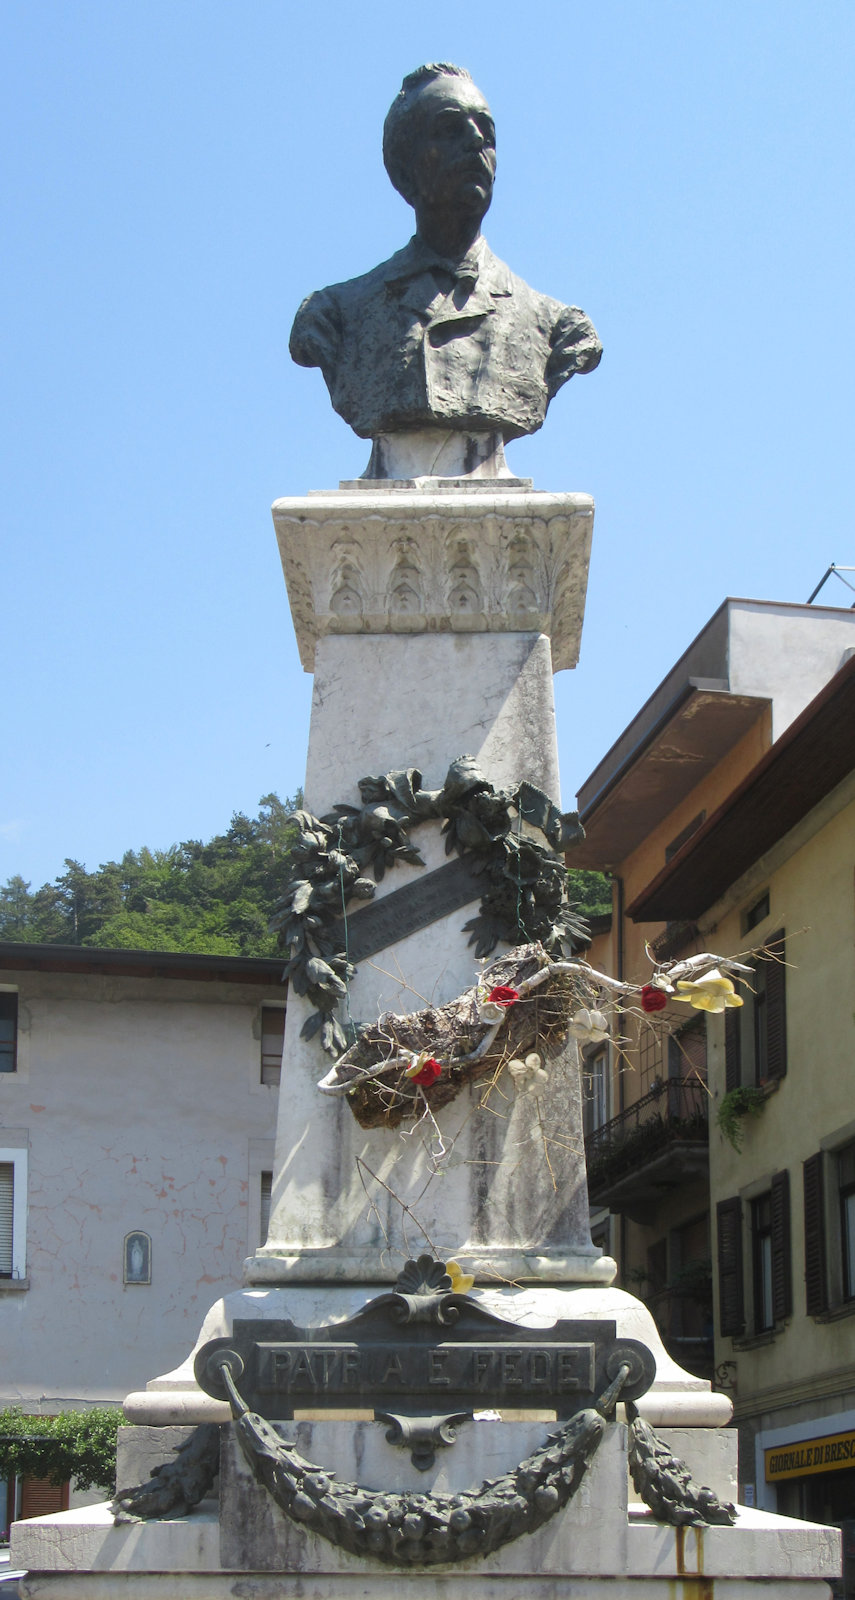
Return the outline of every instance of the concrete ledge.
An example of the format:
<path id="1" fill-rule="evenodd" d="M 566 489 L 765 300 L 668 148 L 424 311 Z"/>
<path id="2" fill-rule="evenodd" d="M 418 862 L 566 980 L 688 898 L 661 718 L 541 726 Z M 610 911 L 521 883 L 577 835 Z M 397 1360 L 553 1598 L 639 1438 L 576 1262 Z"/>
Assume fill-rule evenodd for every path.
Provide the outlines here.
<path id="1" fill-rule="evenodd" d="M 401 1572 L 372 1573 L 369 1590 L 365 1576 L 347 1574 L 314 1576 L 309 1591 L 301 1577 L 266 1573 L 179 1574 L 84 1574 L 66 1575 L 31 1573 L 20 1583 L 21 1600 L 236 1600 L 289 1600 L 293 1596 L 310 1596 L 310 1600 L 394 1600 L 400 1600 L 402 1579 Z M 712 1580 L 640 1576 L 598 1577 L 527 1577 L 476 1574 L 468 1571 L 459 1578 L 466 1585 L 467 1600 L 679 1600 L 703 1600 L 712 1595 Z M 715 1600 L 829 1600 L 830 1590 L 824 1579 L 787 1579 L 723 1578 L 715 1580 Z M 406 1600 L 435 1600 L 463 1591 L 428 1574 L 406 1571 Z"/>
<path id="2" fill-rule="evenodd" d="M 75 1573 L 78 1577 L 99 1572 L 123 1573 L 203 1573 L 220 1571 L 219 1523 L 216 1506 L 200 1508 L 187 1517 L 155 1522 L 115 1525 L 109 1503 L 104 1503 L 12 1524 L 10 1554 L 11 1566 L 34 1572 Z"/>
<path id="3" fill-rule="evenodd" d="M 741 1507 L 734 1527 L 710 1527 L 699 1529 L 675 1529 L 655 1522 L 650 1512 L 631 1510 L 628 1546 L 630 1569 L 635 1573 L 715 1579 L 717 1595 L 720 1579 L 755 1578 L 778 1584 L 791 1579 L 829 1579 L 839 1576 L 841 1568 L 841 1535 L 837 1529 Z"/>

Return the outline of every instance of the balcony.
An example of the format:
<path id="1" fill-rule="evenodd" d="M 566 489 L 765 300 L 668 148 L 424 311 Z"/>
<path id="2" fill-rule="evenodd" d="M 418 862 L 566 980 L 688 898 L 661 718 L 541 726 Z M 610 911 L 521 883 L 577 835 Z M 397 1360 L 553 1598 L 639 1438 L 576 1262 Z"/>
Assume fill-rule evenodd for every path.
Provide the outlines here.
<path id="1" fill-rule="evenodd" d="M 663 1080 L 624 1111 L 589 1134 L 585 1141 L 590 1205 L 603 1206 L 640 1224 L 651 1223 L 658 1205 L 669 1192 L 708 1174 L 708 1118 L 709 1096 L 705 1082 L 698 1075 Z"/>

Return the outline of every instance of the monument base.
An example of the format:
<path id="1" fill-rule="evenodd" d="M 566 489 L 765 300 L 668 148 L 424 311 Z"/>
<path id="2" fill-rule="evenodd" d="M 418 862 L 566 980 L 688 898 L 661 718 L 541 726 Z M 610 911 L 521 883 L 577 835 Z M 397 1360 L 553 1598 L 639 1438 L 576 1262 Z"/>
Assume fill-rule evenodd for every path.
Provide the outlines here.
<path id="1" fill-rule="evenodd" d="M 187 1517 L 114 1526 L 109 1505 L 95 1506 L 14 1525 L 11 1563 L 29 1570 L 20 1591 L 25 1600 L 233 1600 L 281 1600 L 282 1595 L 311 1595 L 313 1600 L 396 1600 L 404 1573 L 409 1600 L 453 1599 L 462 1584 L 475 1600 L 555 1600 L 559 1584 L 562 1600 L 605 1600 L 616 1593 L 631 1600 L 769 1600 L 817 1600 L 829 1594 L 826 1581 L 839 1571 L 839 1532 L 741 1507 L 735 1525 L 678 1529 L 657 1523 L 647 1509 L 631 1503 L 627 1471 L 627 1429 L 612 1424 L 571 1503 L 536 1532 L 516 1539 L 490 1555 L 433 1566 L 395 1568 L 342 1551 L 288 1518 L 252 1479 L 230 1430 L 224 1431 L 219 1508 L 210 1501 Z M 383 1427 L 375 1423 L 321 1422 L 279 1425 L 308 1457 L 326 1465 L 334 1461 L 341 1477 L 451 1493 L 499 1474 L 545 1441 L 548 1424 L 474 1421 L 428 1473 L 417 1473 L 404 1452 L 386 1444 Z M 719 1493 L 732 1489 L 736 1435 L 713 1436 L 731 1442 L 714 1463 L 705 1449 L 710 1431 L 687 1430 L 678 1442 L 696 1473 L 711 1465 Z"/>

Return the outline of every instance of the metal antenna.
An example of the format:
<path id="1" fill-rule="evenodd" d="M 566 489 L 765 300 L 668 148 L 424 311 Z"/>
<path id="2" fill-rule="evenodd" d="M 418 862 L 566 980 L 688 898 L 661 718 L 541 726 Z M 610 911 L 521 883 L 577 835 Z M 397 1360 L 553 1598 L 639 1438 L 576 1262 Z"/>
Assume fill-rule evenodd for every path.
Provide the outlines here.
<path id="1" fill-rule="evenodd" d="M 819 583 L 808 598 L 806 604 L 811 605 L 831 574 L 835 574 L 848 589 L 855 594 L 855 585 L 841 575 L 845 572 L 855 572 L 855 566 L 841 566 L 831 563 Z M 853 601 L 850 608 L 855 610 L 855 601 Z"/>

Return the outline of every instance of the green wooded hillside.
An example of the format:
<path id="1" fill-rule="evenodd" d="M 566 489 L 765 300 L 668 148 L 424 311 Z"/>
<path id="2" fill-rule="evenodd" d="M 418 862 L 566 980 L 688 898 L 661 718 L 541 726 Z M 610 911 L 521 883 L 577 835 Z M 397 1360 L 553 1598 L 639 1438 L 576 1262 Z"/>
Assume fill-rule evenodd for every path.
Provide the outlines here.
<path id="1" fill-rule="evenodd" d="M 66 858 L 64 873 L 36 890 L 20 876 L 12 876 L 0 890 L 0 941 L 63 944 L 209 954 L 270 956 L 278 954 L 277 936 L 268 931 L 269 918 L 281 890 L 294 830 L 288 816 L 302 801 L 301 795 L 283 801 L 274 792 L 261 798 L 256 817 L 235 813 L 227 830 L 204 843 L 195 839 L 164 849 L 127 850 L 120 861 L 109 861 L 90 873 L 82 863 Z M 588 917 L 611 908 L 610 884 L 599 872 L 574 871 L 569 874 L 570 897 Z"/>
<path id="2" fill-rule="evenodd" d="M 34 891 L 21 877 L 12 877 L 0 891 L 0 940 L 230 955 L 276 955 L 277 938 L 267 930 L 270 914 L 279 893 L 293 831 L 288 815 L 301 801 L 300 795 L 283 803 L 275 793 L 262 797 L 257 817 L 235 813 L 226 832 L 207 841 L 189 840 L 166 849 L 127 850 L 120 861 L 109 861 L 90 873 L 81 863 L 67 858 L 63 875 Z"/>

